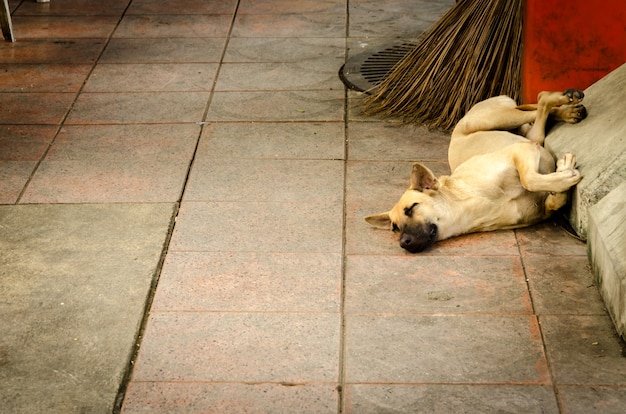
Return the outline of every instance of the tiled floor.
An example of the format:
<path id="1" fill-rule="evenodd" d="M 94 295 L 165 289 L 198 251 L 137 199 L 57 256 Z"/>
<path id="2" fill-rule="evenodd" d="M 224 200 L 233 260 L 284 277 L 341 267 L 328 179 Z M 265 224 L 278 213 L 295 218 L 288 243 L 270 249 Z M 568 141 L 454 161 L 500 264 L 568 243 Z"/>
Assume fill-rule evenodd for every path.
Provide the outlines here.
<path id="1" fill-rule="evenodd" d="M 404 253 L 389 233 L 369 228 L 362 216 L 388 209 L 405 188 L 412 160 L 423 160 L 438 174 L 447 173 L 447 134 L 362 116 L 355 107 L 359 95 L 345 90 L 336 73 L 346 58 L 366 48 L 413 35 L 428 27 L 455 2 L 451 0 L 218 0 L 108 0 L 54 0 L 49 4 L 10 0 L 17 43 L 0 42 L 0 201 L 5 205 L 50 204 L 57 205 L 174 203 L 178 210 L 141 341 L 121 407 L 123 413 L 450 413 L 454 412 L 569 413 L 622 413 L 626 403 L 626 358 L 592 280 L 584 246 L 551 222 L 523 230 L 473 235 L 446 241 L 417 256 Z"/>

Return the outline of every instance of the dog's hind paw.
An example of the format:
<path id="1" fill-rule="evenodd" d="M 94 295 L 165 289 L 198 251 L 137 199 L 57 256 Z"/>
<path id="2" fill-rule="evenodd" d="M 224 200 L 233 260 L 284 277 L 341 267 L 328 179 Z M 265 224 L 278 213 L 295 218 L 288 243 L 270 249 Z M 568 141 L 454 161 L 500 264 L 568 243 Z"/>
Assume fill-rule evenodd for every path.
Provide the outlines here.
<path id="1" fill-rule="evenodd" d="M 569 88 L 563 92 L 563 95 L 567 96 L 569 99 L 571 103 L 576 103 L 582 101 L 584 97 L 584 92 L 580 90 L 572 88 Z"/>
<path id="2" fill-rule="evenodd" d="M 581 103 L 578 103 L 570 105 L 566 104 L 559 107 L 553 108 L 551 115 L 554 120 L 574 124 L 579 122 L 586 118 L 588 114 L 585 106 Z"/>

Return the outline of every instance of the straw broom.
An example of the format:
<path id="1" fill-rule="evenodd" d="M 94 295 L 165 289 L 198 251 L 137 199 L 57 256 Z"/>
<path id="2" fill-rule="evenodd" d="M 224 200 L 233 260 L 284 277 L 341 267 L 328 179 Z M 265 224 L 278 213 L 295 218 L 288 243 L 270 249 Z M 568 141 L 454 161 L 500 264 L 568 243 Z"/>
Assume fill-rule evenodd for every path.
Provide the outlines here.
<path id="1" fill-rule="evenodd" d="M 451 129 L 473 104 L 490 97 L 505 94 L 519 102 L 521 85 L 521 48 L 523 17 L 522 0 L 461 0 L 419 39 L 419 43 L 397 63 L 364 101 L 364 113 L 401 117 L 405 122 L 423 124 L 433 128 Z"/>

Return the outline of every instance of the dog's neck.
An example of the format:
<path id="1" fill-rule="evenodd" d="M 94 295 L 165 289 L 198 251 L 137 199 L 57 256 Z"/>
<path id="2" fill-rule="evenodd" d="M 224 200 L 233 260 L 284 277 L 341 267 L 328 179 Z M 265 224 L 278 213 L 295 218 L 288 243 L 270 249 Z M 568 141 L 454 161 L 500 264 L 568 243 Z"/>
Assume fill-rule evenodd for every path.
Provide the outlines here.
<path id="1" fill-rule="evenodd" d="M 439 229 L 440 233 L 440 239 L 444 239 L 462 234 L 484 231 L 490 231 L 496 229 L 498 221 L 497 217 L 501 216 L 501 205 L 490 202 L 488 197 L 484 197 L 478 192 L 468 191 L 468 185 L 458 185 L 459 181 L 455 178 L 450 176 L 443 176 L 439 178 L 440 185 L 437 196 L 439 203 L 438 208 L 441 213 Z M 480 204 L 480 208 L 476 207 Z"/>

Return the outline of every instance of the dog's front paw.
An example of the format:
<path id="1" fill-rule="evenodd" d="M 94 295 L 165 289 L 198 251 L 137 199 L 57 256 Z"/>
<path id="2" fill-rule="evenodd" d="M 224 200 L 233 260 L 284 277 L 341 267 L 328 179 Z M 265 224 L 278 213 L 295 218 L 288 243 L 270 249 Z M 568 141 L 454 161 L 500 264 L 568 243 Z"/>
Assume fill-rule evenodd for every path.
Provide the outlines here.
<path id="1" fill-rule="evenodd" d="M 557 162 L 557 168 L 556 170 L 557 172 L 569 170 L 575 170 L 576 164 L 576 158 L 574 154 L 572 153 L 565 153 Z"/>

